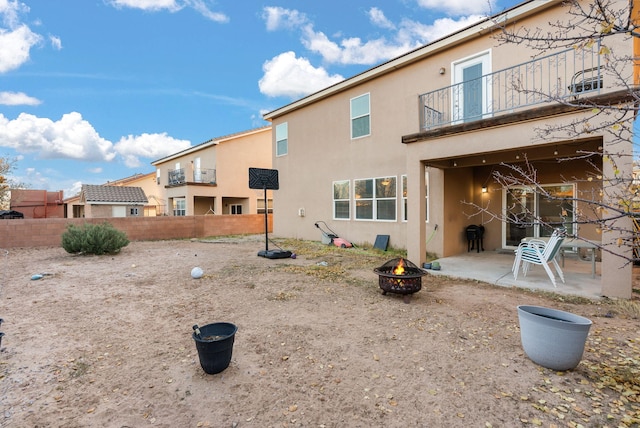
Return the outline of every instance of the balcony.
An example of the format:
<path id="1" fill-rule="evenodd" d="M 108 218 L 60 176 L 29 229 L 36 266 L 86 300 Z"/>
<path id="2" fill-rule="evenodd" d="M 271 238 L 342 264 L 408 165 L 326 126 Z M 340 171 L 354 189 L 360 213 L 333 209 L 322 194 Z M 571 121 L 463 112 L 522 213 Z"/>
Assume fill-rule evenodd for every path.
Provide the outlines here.
<path id="1" fill-rule="evenodd" d="M 599 93 L 603 86 L 603 66 L 599 53 L 600 45 L 595 42 L 592 46 L 566 50 L 534 59 L 530 61 L 430 92 L 419 95 L 420 119 L 420 132 L 446 126 L 474 121 L 511 113 L 521 112 L 533 106 L 565 100 L 569 101 L 588 93 Z"/>
<path id="2" fill-rule="evenodd" d="M 178 169 L 170 170 L 168 174 L 168 185 L 173 186 L 196 183 L 216 185 L 216 169 L 194 169 L 185 174 L 185 168 Z"/>

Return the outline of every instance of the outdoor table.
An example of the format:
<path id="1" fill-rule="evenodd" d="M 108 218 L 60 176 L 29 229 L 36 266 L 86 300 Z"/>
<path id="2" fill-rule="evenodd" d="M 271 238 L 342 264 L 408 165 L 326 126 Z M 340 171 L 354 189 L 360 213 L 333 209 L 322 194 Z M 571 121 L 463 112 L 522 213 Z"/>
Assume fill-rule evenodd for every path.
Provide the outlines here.
<path id="1" fill-rule="evenodd" d="M 596 270 L 596 251 L 598 247 L 595 243 L 586 240 L 575 238 L 565 238 L 561 246 L 559 251 L 561 259 L 561 266 L 564 267 L 565 263 L 564 264 L 565 251 L 568 249 L 585 249 L 589 251 L 591 256 L 591 262 L 592 268 L 591 270 L 592 278 L 595 278 Z M 526 242 L 530 240 L 539 240 L 545 242 L 547 242 L 549 238 L 547 237 L 541 237 L 537 238 L 533 237 L 526 237 L 522 238 L 521 242 Z"/>

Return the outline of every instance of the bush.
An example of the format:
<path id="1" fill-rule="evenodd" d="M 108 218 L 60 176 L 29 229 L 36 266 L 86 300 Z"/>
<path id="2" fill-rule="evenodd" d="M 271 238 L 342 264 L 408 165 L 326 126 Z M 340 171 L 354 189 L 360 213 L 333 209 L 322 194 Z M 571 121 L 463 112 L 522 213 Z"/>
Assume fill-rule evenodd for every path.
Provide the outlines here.
<path id="1" fill-rule="evenodd" d="M 62 236 L 62 247 L 69 253 L 75 254 L 79 253 L 84 254 L 95 254 L 97 255 L 118 253 L 121 249 L 130 243 L 125 233 L 116 229 L 110 224 L 106 222 L 102 224 L 90 224 L 86 223 L 80 226 L 69 225 Z"/>

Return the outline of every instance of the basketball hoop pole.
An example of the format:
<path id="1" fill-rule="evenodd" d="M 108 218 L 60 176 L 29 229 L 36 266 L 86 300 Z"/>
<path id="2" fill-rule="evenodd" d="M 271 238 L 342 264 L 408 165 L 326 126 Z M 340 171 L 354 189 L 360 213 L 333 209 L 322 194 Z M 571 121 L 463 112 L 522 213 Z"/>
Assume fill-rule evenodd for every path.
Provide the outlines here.
<path id="1" fill-rule="evenodd" d="M 264 191 L 265 214 L 264 216 L 265 228 L 265 249 L 268 253 L 268 209 L 267 192 L 267 188 L 266 183 L 263 187 Z"/>

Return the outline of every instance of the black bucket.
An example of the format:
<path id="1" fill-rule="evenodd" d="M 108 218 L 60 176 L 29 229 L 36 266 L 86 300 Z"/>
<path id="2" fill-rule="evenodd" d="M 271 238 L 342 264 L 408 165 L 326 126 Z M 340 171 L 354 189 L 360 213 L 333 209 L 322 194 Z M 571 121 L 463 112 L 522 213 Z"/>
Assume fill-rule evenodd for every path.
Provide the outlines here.
<path id="1" fill-rule="evenodd" d="M 193 336 L 198 353 L 201 366 L 207 374 L 216 374 L 225 370 L 229 365 L 231 360 L 235 334 L 238 327 L 231 323 L 218 322 L 199 327 L 200 333 L 199 337 L 194 331 Z"/>

